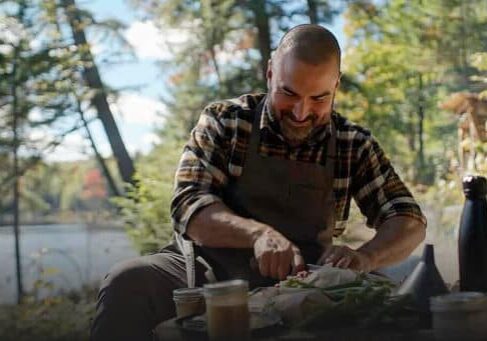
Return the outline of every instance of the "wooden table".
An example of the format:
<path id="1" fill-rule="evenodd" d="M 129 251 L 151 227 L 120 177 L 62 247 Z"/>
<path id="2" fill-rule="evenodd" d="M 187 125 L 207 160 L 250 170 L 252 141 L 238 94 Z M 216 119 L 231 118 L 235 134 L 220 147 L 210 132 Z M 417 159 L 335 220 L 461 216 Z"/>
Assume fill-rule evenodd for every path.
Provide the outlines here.
<path id="1" fill-rule="evenodd" d="M 425 341 L 435 341 L 432 330 L 411 330 L 407 331 L 370 329 L 346 328 L 323 330 L 312 332 L 293 330 L 288 329 L 284 327 L 273 327 L 252 332 L 252 340 L 273 341 L 315 340 L 354 341 L 410 341 L 414 340 Z M 176 319 L 172 319 L 161 323 L 154 329 L 154 340 L 187 341 L 208 341 L 206 333 L 187 330 L 183 329 L 176 323 Z"/>

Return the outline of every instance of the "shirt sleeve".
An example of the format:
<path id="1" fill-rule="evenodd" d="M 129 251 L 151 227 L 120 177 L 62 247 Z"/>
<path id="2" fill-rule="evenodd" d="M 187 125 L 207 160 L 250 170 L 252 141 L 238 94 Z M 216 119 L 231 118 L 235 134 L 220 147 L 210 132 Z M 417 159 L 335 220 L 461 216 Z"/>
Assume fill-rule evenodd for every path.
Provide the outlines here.
<path id="1" fill-rule="evenodd" d="M 229 139 L 225 137 L 225 128 L 219 120 L 218 106 L 210 105 L 203 110 L 195 127 L 192 131 L 188 142 L 184 148 L 175 176 L 175 186 L 174 193 L 171 203 L 171 214 L 174 226 L 177 232 L 184 234 L 191 217 L 202 208 L 216 202 L 221 202 L 221 189 L 228 181 L 228 157 Z"/>
<path id="2" fill-rule="evenodd" d="M 377 228 L 381 226 L 383 222 L 392 217 L 397 216 L 406 216 L 422 221 L 426 227 L 426 219 L 419 206 L 406 186 L 397 174 L 379 144 L 372 136 L 367 135 L 358 149 L 357 158 L 356 171 L 352 179 L 352 194 L 360 210 L 367 218 L 366 224 L 370 227 Z"/>

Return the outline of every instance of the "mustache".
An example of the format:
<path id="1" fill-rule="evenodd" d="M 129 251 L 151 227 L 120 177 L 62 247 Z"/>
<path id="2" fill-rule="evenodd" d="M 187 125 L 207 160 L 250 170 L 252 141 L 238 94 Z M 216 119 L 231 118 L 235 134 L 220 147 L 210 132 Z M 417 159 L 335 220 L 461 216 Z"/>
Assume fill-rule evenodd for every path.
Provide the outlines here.
<path id="1" fill-rule="evenodd" d="M 297 121 L 294 114 L 290 111 L 283 111 L 282 110 L 281 115 L 283 118 L 287 118 L 293 121 Z M 305 120 L 298 122 L 315 122 L 318 118 L 319 117 L 315 114 L 313 113 L 309 115 L 308 115 Z"/>

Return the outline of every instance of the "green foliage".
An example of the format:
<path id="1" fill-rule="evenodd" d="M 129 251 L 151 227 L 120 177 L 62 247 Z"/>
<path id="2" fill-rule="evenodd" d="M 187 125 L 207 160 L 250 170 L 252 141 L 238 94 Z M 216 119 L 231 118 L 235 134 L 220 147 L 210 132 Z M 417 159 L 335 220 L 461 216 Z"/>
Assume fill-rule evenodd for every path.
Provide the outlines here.
<path id="1" fill-rule="evenodd" d="M 179 141 L 169 141 L 156 147 L 150 155 L 139 160 L 137 165 L 136 186 L 129 187 L 127 196 L 114 199 L 115 203 L 121 208 L 121 216 L 126 225 L 128 234 L 141 254 L 147 254 L 156 251 L 169 242 L 173 232 L 170 213 L 170 202 L 173 192 L 174 175 L 183 147 L 183 143 Z"/>
<path id="2" fill-rule="evenodd" d="M 392 157 L 394 163 L 410 182 L 431 185 L 435 180 L 446 176 L 449 172 L 448 165 L 451 161 L 448 151 L 456 149 L 456 121 L 454 116 L 439 109 L 438 105 L 450 91 L 467 90 L 475 85 L 468 81 L 473 72 L 463 57 L 475 52 L 485 51 L 487 47 L 484 27 L 487 22 L 487 12 L 483 1 L 462 2 L 450 1 L 393 0 L 385 2 L 361 1 L 350 4 L 345 16 L 347 21 L 346 32 L 349 38 L 345 60 L 345 72 L 361 86 L 357 89 L 342 94 L 339 99 L 339 108 L 348 116 L 369 127 Z"/>
<path id="3" fill-rule="evenodd" d="M 2 163 L 0 170 L 0 191 L 3 206 L 9 206 L 9 198 L 4 198 L 10 190 L 14 179 L 24 176 L 42 160 L 46 153 L 54 151 L 63 141 L 65 137 L 85 127 L 82 117 L 84 111 L 89 108 L 98 92 L 84 85 L 83 72 L 86 68 L 97 69 L 94 64 L 89 45 L 74 44 L 69 20 L 63 7 L 64 2 L 53 0 L 42 1 L 38 0 L 12 1 L 0 1 L 0 156 Z M 121 49 L 125 58 L 132 56 L 131 51 L 123 38 L 124 27 L 118 20 L 96 21 L 88 11 L 79 11 L 80 24 L 97 38 L 96 44 L 112 43 L 110 53 L 104 51 L 100 54 L 105 63 L 113 61 L 113 56 L 118 57 Z M 44 183 L 49 183 L 58 189 L 57 196 L 63 197 L 61 206 L 71 206 L 59 192 L 63 190 L 56 181 L 48 178 L 35 180 L 34 177 L 41 174 L 40 165 L 35 176 L 23 181 L 28 185 L 21 187 L 21 195 L 25 201 L 21 203 L 28 211 L 37 210 L 43 213 L 58 204 L 58 198 L 51 198 L 53 191 Z M 18 151 L 19 161 L 18 170 L 13 171 L 13 164 L 7 156 Z M 104 91 L 113 95 L 114 91 L 105 86 Z M 115 149 L 123 149 L 123 143 L 119 143 Z M 115 131 L 116 127 L 112 126 L 110 131 Z M 88 117 L 86 121 L 90 122 L 93 118 Z"/>
<path id="4" fill-rule="evenodd" d="M 477 81 L 485 84 L 482 91 L 480 93 L 480 98 L 487 100 L 487 52 L 479 52 L 473 54 L 470 58 L 470 64 L 478 70 L 478 74 L 471 76 L 472 81 Z"/>
<path id="5" fill-rule="evenodd" d="M 175 44 L 173 51 L 174 57 L 162 65 L 166 69 L 170 67 L 172 71 L 168 75 L 169 90 L 170 94 L 165 101 L 171 114 L 167 119 L 170 129 L 164 128 L 161 134 L 164 140 L 171 129 L 179 127 L 184 138 L 194 126 L 198 118 L 199 113 L 204 106 L 215 99 L 233 97 L 245 92 L 262 90 L 262 80 L 257 77 L 259 64 L 259 59 L 254 46 L 254 27 L 248 23 L 247 14 L 235 0 L 217 1 L 208 0 L 202 1 L 175 0 L 160 2 L 150 0 L 132 1 L 138 6 L 149 7 L 144 11 L 163 31 L 168 28 L 180 30 L 187 38 L 183 43 Z"/>
<path id="6" fill-rule="evenodd" d="M 0 306 L 0 340 L 5 341 L 49 340 L 89 340 L 90 319 L 94 316 L 95 306 L 93 299 L 96 294 L 94 290 L 89 288 L 84 288 L 80 293 L 72 293 L 62 296 L 47 298 L 37 302 L 27 300 L 19 305 L 4 305 Z"/>

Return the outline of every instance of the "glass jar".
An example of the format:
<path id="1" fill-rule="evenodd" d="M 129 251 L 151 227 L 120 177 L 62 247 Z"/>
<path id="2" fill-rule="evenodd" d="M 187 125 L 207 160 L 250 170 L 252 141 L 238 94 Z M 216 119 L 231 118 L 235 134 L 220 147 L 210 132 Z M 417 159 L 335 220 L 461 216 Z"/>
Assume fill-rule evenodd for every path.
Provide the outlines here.
<path id="1" fill-rule="evenodd" d="M 248 305 L 248 282 L 244 280 L 231 280 L 210 284 L 204 285 L 204 293 L 206 305 L 208 332 L 210 340 L 250 340 L 250 317 Z"/>
<path id="2" fill-rule="evenodd" d="M 176 309 L 177 318 L 180 318 L 192 315 L 199 314 L 203 314 L 205 311 L 205 305 L 203 293 L 203 288 L 181 288 L 173 291 L 173 299 L 175 303 Z"/>
<path id="3" fill-rule="evenodd" d="M 487 296 L 480 292 L 458 292 L 439 296 L 432 297 L 430 301 L 430 307 L 433 314 L 433 327 L 435 338 L 439 340 L 487 340 Z"/>

